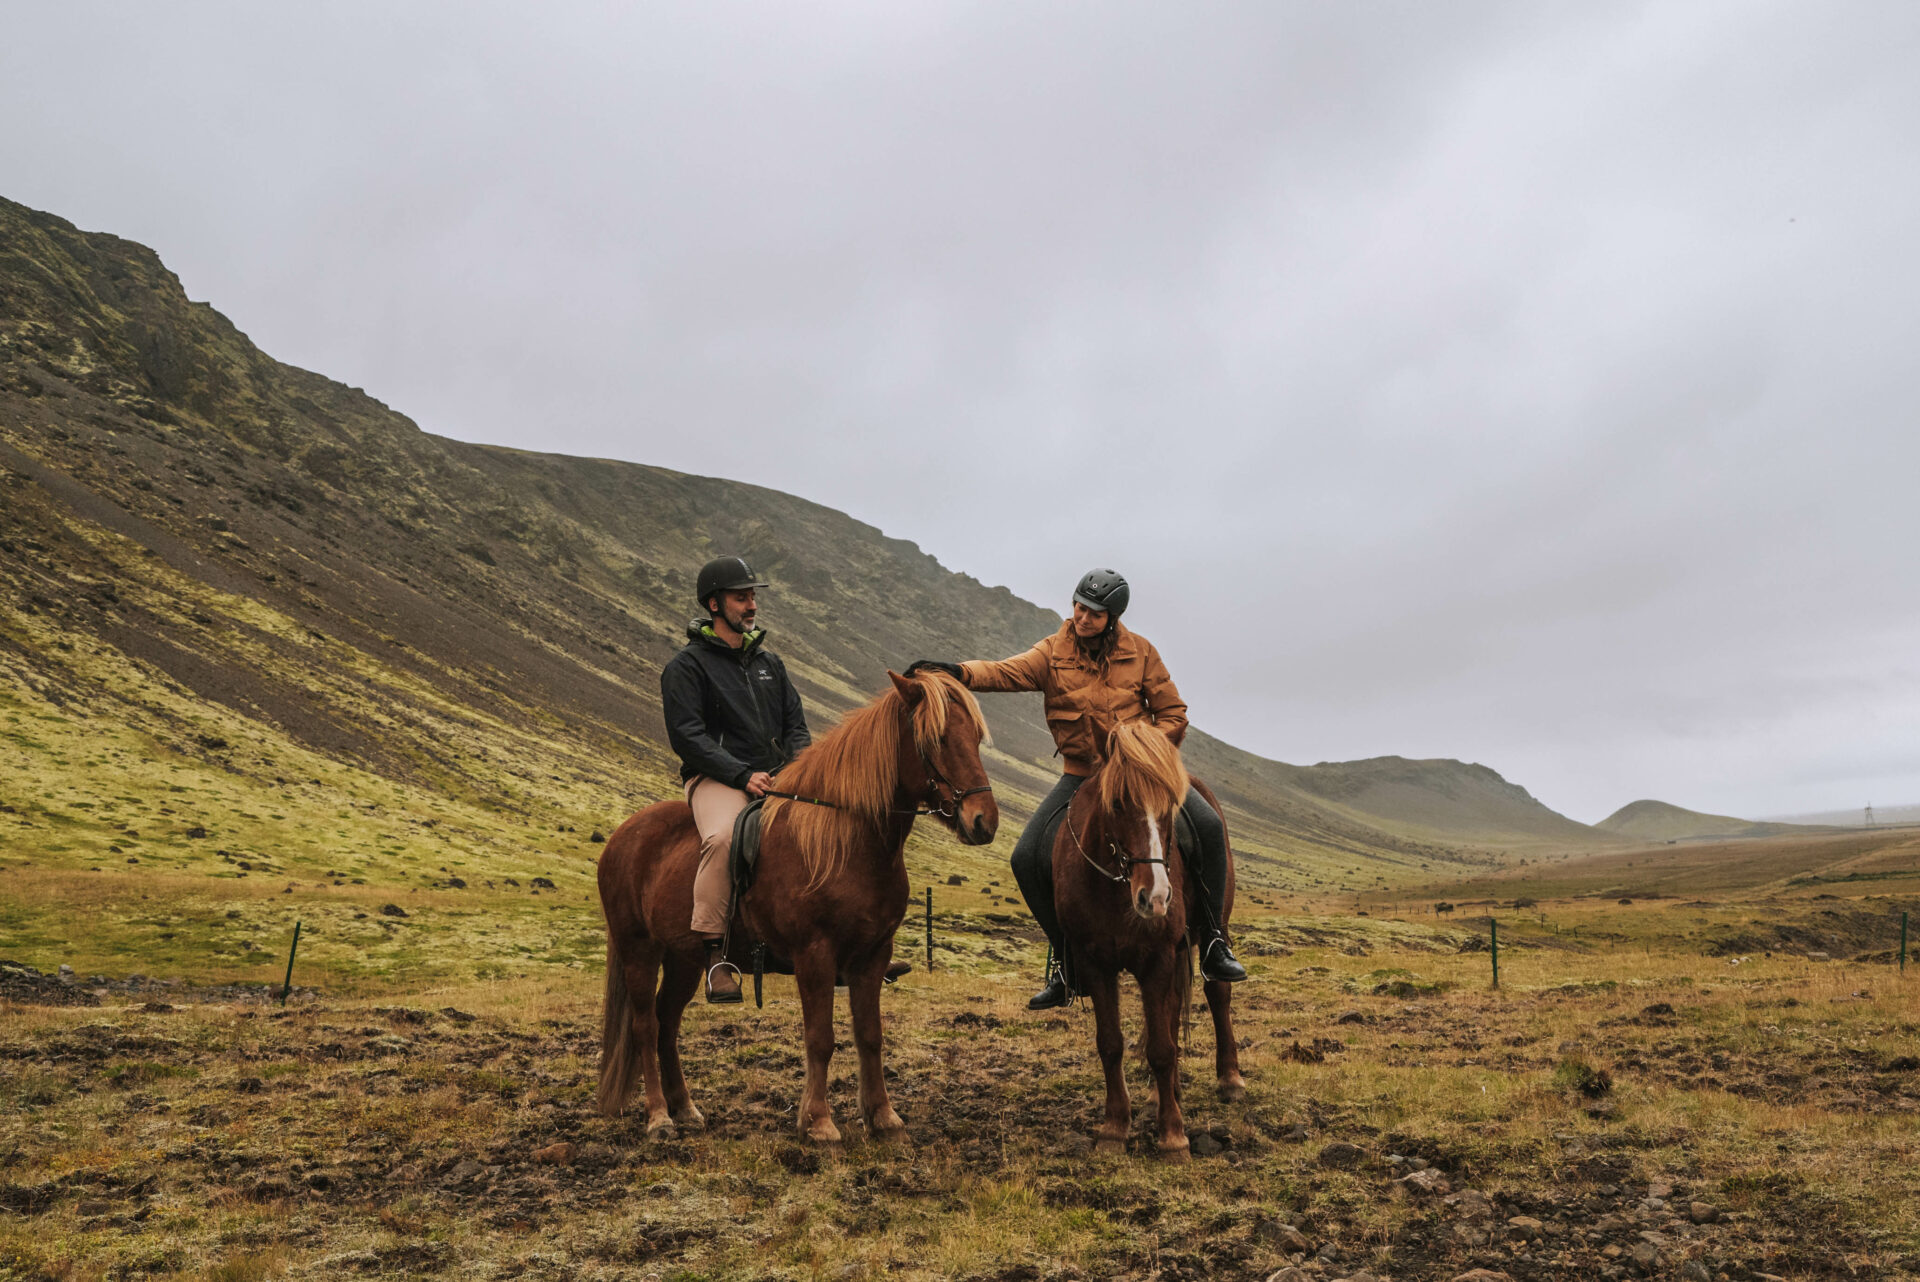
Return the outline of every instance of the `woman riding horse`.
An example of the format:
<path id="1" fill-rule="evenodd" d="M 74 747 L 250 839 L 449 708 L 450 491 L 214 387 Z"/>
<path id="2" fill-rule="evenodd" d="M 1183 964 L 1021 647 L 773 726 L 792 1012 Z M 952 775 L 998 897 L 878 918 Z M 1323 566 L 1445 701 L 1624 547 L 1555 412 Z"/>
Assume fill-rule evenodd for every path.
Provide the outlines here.
<path id="1" fill-rule="evenodd" d="M 1027 1003 L 1035 1011 L 1065 1005 L 1073 996 L 1070 956 L 1054 911 L 1049 832 L 1082 783 L 1104 761 L 1108 737 L 1117 725 L 1145 718 L 1178 746 L 1187 728 L 1186 706 L 1153 644 L 1119 623 L 1131 595 L 1124 577 L 1109 569 L 1093 569 L 1081 579 L 1073 595 L 1073 613 L 1056 632 L 1020 655 L 1001 661 L 940 662 L 920 659 L 908 671 L 931 666 L 954 676 L 978 692 L 1040 691 L 1045 697 L 1045 717 L 1063 762 L 1063 776 L 1038 807 L 1013 850 L 1011 866 L 1026 902 L 1049 939 L 1053 957 L 1044 988 Z M 1192 869 L 1200 890 L 1201 970 L 1209 981 L 1238 982 L 1247 973 L 1234 956 L 1224 928 L 1230 854 L 1221 816 L 1198 791 L 1189 790 L 1181 809 L 1199 841 Z"/>

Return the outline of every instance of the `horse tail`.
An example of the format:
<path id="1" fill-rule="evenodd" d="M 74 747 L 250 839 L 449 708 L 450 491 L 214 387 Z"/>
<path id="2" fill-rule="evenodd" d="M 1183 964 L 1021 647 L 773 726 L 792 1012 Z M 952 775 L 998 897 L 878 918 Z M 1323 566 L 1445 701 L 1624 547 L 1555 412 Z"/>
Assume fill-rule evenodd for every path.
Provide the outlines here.
<path id="1" fill-rule="evenodd" d="M 633 999 L 626 982 L 623 965 L 615 938 L 609 934 L 603 1000 L 602 1048 L 597 1103 L 602 1116 L 617 1117 L 622 1113 L 631 1090 L 638 1049 L 634 1043 L 634 1022 Z"/>

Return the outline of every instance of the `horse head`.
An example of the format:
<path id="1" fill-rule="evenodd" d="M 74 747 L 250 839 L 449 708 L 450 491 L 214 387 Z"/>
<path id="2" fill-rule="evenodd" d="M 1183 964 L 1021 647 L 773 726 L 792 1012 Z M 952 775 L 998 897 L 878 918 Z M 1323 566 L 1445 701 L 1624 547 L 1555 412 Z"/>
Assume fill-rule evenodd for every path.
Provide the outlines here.
<path id="1" fill-rule="evenodd" d="M 1173 879 L 1168 870 L 1177 856 L 1174 815 L 1185 799 L 1190 781 L 1177 747 L 1161 732 L 1142 720 L 1116 726 L 1109 739 L 1107 759 L 1093 780 L 1109 855 L 1126 874 L 1132 907 L 1138 916 L 1151 920 L 1166 917 L 1171 904 Z"/>
<path id="2" fill-rule="evenodd" d="M 907 733 L 901 734 L 900 777 L 903 786 L 934 817 L 950 829 L 964 845 L 987 845 L 993 840 L 998 824 L 998 808 L 979 753 L 988 738 L 986 723 L 975 698 L 959 681 L 936 669 L 923 669 L 911 676 L 888 673 L 908 717 Z"/>

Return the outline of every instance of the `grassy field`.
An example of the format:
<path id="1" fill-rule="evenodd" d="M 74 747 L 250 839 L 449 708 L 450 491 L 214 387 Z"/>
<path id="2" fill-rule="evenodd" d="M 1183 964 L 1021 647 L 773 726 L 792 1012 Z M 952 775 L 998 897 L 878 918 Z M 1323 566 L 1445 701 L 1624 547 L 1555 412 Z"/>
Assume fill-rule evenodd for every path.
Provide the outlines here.
<path id="1" fill-rule="evenodd" d="M 1823 893 L 1920 895 L 1920 827 L 1907 826 L 1805 836 L 1664 843 L 1603 853 L 1539 859 L 1474 878 L 1410 887 L 1374 898 L 1375 902 L 1447 899 L 1456 901 L 1534 899 L 1810 896 Z"/>
<path id="2" fill-rule="evenodd" d="M 773 978 L 766 1010 L 694 1008 L 688 1058 L 708 1129 L 661 1145 L 591 1110 L 602 937 L 592 878 L 598 832 L 671 783 L 638 771 L 625 794 L 558 755 L 530 756 L 521 727 L 461 727 L 462 752 L 487 754 L 498 788 L 422 794 L 113 666 L 74 643 L 74 680 L 141 680 L 115 719 L 15 690 L 0 708 L 0 959 L 74 972 L 67 987 L 1 986 L 0 1278 L 856 1278 L 884 1273 L 981 1279 L 1263 1277 L 1288 1266 L 1308 1277 L 1450 1278 L 1477 1266 L 1528 1277 L 1904 1277 L 1920 1265 L 1920 1216 L 1911 1207 L 1920 1067 L 1911 987 L 1892 962 L 1901 910 L 1920 911 L 1920 833 L 1898 832 L 1676 846 L 1526 863 L 1481 879 L 1318 900 L 1254 879 L 1244 889 L 1236 931 L 1255 976 L 1237 996 L 1249 1099 L 1228 1107 L 1213 1097 L 1204 1017 L 1186 1071 L 1194 1163 L 1165 1167 L 1140 1143 L 1122 1159 L 1090 1153 L 1100 1082 L 1088 1012 L 1026 1013 L 1040 949 L 1003 862 L 1015 823 L 984 853 L 932 836 L 908 848 L 914 885 L 935 887 L 937 957 L 886 994 L 895 1096 L 915 1139 L 910 1147 L 801 1148 L 792 1132 L 801 1068 L 792 982 Z M 294 999 L 268 1003 L 297 920 L 303 928 Z M 852 1124 L 851 1059 L 840 1060 L 833 1089 L 842 1124 Z M 1485 941 L 1495 920 L 1503 943 L 1497 992 Z M 1132 1075 L 1143 1131 L 1152 1105 L 1139 1068 Z M 917 920 L 901 950 L 922 961 Z"/>
<path id="3" fill-rule="evenodd" d="M 885 996 L 894 1091 L 914 1143 L 825 1150 L 795 1142 L 799 1010 L 789 980 L 772 978 L 767 1009 L 694 1007 L 689 1023 L 690 1076 L 707 1130 L 649 1145 L 635 1122 L 592 1112 L 598 982 L 586 939 L 522 963 L 529 977 L 475 978 L 451 962 L 473 931 L 418 942 L 387 969 L 278 1007 L 232 995 L 192 1002 L 183 990 L 104 988 L 98 1007 L 0 1004 L 0 1276 L 47 1278 L 441 1276 L 512 1278 L 1261 1277 L 1294 1263 L 1309 1277 L 1450 1278 L 1478 1266 L 1520 1277 L 1904 1277 L 1920 1266 L 1920 1216 L 1911 1197 L 1920 1096 L 1913 984 L 1887 961 L 1817 960 L 1784 952 L 1707 956 L 1698 933 L 1718 917 L 1787 932 L 1816 930 L 1830 901 L 1759 899 L 1665 906 L 1549 900 L 1528 920 L 1503 909 L 1500 989 L 1479 922 L 1251 910 L 1241 932 L 1255 977 L 1236 991 L 1249 1098 L 1229 1107 L 1213 1098 L 1205 1018 L 1197 1019 L 1185 1093 L 1197 1158 L 1185 1167 L 1160 1164 L 1143 1134 L 1124 1158 L 1090 1153 L 1099 1089 L 1090 1013 L 1024 1011 L 1036 956 L 1016 925 L 954 916 L 931 976 L 919 969 Z M 217 928 L 227 910 L 187 895 L 164 910 Z M 852 1063 L 843 1052 L 833 1088 L 842 1123 L 850 1121 Z M 1144 1070 L 1131 1071 L 1142 1132 L 1151 1108 Z M 236 896 L 244 922 L 269 910 L 265 894 Z M 85 911 L 120 912 L 104 879 Z M 1846 900 L 1846 909 L 1886 917 L 1881 901 Z"/>

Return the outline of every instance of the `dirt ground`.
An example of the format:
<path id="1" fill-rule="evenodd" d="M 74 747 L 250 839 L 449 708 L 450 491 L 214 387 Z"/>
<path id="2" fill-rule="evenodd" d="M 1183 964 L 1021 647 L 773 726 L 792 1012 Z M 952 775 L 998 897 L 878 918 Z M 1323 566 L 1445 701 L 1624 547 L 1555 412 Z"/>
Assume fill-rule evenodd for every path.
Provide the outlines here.
<path id="1" fill-rule="evenodd" d="M 1484 953 L 1410 949 L 1404 934 L 1335 949 L 1264 946 L 1236 1002 L 1250 1097 L 1226 1106 L 1212 1092 L 1210 1029 L 1199 1013 L 1183 1089 L 1195 1160 L 1177 1167 L 1151 1157 L 1149 1079 L 1135 1064 L 1136 1141 L 1122 1158 L 1091 1154 L 1100 1083 L 1089 1012 L 1026 1013 L 1022 976 L 916 972 L 887 993 L 890 1083 L 914 1140 L 896 1148 L 866 1142 L 853 1115 L 851 1053 L 836 1058 L 833 1097 L 849 1142 L 832 1151 L 801 1146 L 792 1127 L 802 1073 L 791 981 L 770 980 L 768 1007 L 693 1008 L 686 1050 L 705 1131 L 649 1144 L 634 1120 L 593 1112 L 598 996 L 589 983 L 503 982 L 351 1002 L 300 992 L 284 1009 L 252 991 L 101 983 L 93 1006 L 40 1004 L 20 966 L 0 1010 L 0 1276 L 15 1278 L 201 1277 L 856 1278 L 883 1273 L 980 1279 L 1265 1277 L 1451 1279 L 1480 1267 L 1515 1278 L 1896 1278 L 1920 1271 L 1920 1219 L 1909 1206 L 1920 1094 L 1920 1049 L 1908 981 L 1890 964 L 1537 947 L 1508 954 L 1501 990 L 1490 990 Z"/>

